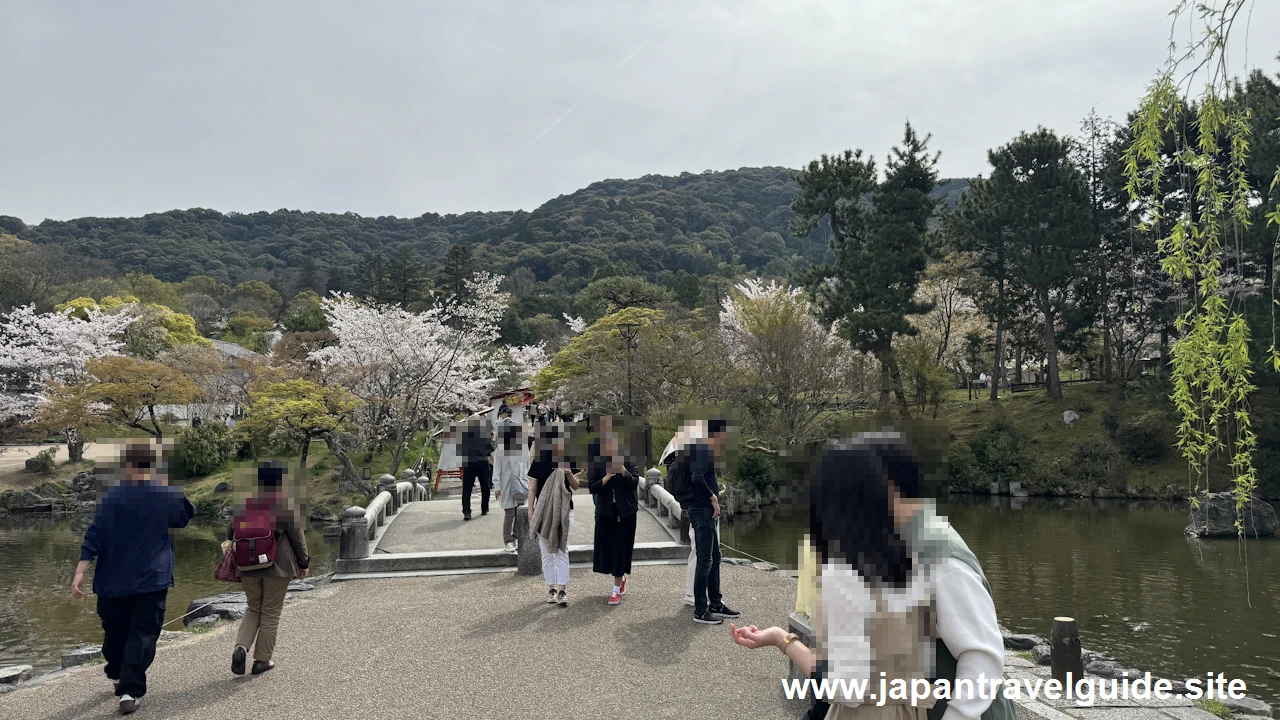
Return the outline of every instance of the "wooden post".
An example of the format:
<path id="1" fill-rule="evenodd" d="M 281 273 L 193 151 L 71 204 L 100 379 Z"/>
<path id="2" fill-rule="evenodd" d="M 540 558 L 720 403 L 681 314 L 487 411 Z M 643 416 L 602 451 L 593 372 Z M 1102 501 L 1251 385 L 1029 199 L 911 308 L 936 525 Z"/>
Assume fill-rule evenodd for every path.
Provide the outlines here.
<path id="1" fill-rule="evenodd" d="M 1068 681 L 1067 674 L 1071 675 L 1070 683 L 1072 683 L 1084 676 L 1080 639 L 1075 619 L 1068 617 L 1056 617 L 1054 621 L 1050 642 L 1051 677 L 1066 685 Z"/>

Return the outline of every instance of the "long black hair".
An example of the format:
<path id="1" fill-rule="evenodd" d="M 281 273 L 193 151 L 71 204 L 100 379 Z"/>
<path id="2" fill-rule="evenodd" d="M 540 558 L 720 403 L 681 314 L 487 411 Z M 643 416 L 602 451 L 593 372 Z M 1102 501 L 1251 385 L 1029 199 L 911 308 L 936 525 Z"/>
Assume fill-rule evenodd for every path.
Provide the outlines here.
<path id="1" fill-rule="evenodd" d="M 910 444 L 897 433 L 866 433 L 847 441 L 827 445 L 815 461 L 810 498 L 810 528 L 815 549 L 824 564 L 830 561 L 851 565 L 869 584 L 903 587 L 913 571 L 908 545 L 896 527 L 892 507 L 892 495 L 894 488 L 903 499 L 923 497 L 924 477 L 922 467 Z"/>

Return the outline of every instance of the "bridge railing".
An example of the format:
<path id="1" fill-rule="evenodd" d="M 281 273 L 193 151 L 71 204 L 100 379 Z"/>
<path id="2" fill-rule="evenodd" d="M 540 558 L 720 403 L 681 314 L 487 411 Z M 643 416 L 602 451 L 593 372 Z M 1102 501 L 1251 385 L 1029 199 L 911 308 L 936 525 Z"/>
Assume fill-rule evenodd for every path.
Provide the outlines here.
<path id="1" fill-rule="evenodd" d="M 641 501 L 645 503 L 647 507 L 656 509 L 658 518 L 666 518 L 667 523 L 670 528 L 679 530 L 680 542 L 689 543 L 689 521 L 687 515 L 679 503 L 663 485 L 663 479 L 660 471 L 651 467 L 639 481 L 638 490 Z"/>
<path id="2" fill-rule="evenodd" d="M 412 469 L 402 470 L 400 482 L 388 473 L 379 477 L 379 491 L 366 507 L 353 506 L 346 509 L 342 516 L 339 558 L 344 559 L 359 559 L 371 555 L 372 545 L 378 534 L 378 528 L 385 526 L 389 518 L 395 515 L 408 503 L 428 500 L 430 488 L 428 484 L 429 472 L 420 479 Z"/>

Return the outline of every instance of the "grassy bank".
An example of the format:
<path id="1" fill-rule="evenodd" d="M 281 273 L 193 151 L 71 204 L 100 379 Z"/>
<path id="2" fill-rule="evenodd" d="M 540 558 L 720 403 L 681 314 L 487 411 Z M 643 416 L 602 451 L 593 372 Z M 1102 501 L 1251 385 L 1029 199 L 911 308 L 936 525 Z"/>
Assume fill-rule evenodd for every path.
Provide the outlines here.
<path id="1" fill-rule="evenodd" d="M 1175 443 L 1178 420 L 1164 387 L 1155 383 L 1134 385 L 1124 394 L 1100 382 L 1064 386 L 1064 398 L 1058 402 L 1042 391 L 1003 394 L 996 404 L 984 398 L 969 400 L 964 390 L 954 393 L 941 406 L 939 419 L 945 421 L 952 438 L 949 461 L 952 484 L 963 489 L 985 490 L 992 481 L 1020 481 L 1031 493 L 1092 495 L 1100 488 L 1110 495 L 1138 495 L 1144 497 L 1179 497 L 1192 488 L 1192 476 Z M 1225 489 L 1230 476 L 1223 458 L 1216 458 L 1210 472 L 1212 490 Z M 1252 407 L 1254 418 L 1269 417 L 1275 410 L 1260 399 Z M 1065 412 L 1074 411 L 1079 417 L 1068 426 L 1062 419 Z M 1262 488 L 1272 493 L 1279 488 Z"/>

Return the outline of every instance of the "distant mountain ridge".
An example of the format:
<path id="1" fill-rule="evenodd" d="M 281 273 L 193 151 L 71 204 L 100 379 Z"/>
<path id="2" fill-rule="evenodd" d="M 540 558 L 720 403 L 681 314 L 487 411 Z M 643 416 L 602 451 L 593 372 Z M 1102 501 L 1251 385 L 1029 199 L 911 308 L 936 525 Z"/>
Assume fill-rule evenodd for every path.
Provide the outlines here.
<path id="1" fill-rule="evenodd" d="M 156 213 L 134 218 L 81 218 L 29 226 L 17 218 L 0 216 L 0 230 L 38 244 L 54 243 L 81 254 L 110 261 L 121 272 L 147 272 L 170 282 L 207 274 L 222 282 L 234 282 L 254 270 L 287 271 L 309 266 L 313 272 L 338 278 L 350 273 L 361 255 L 380 252 L 392 255 L 407 244 L 432 267 L 454 243 L 474 244 L 476 266 L 505 274 L 527 266 L 537 279 L 571 291 L 584 284 L 596 270 L 610 265 L 656 280 L 679 269 L 700 275 L 731 269 L 783 276 L 789 269 L 824 260 L 827 242 L 818 230 L 809 238 L 794 238 L 789 234 L 790 205 L 798 191 L 787 167 L 759 167 L 672 176 L 648 175 L 634 179 L 606 179 L 548 201 L 532 211 L 471 212 L 453 215 L 426 213 L 412 218 L 282 210 L 241 214 L 197 208 Z M 970 182 L 966 179 L 942 179 L 933 194 L 953 208 Z"/>

